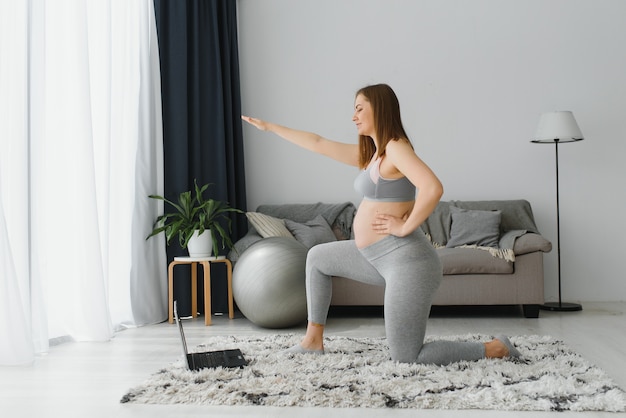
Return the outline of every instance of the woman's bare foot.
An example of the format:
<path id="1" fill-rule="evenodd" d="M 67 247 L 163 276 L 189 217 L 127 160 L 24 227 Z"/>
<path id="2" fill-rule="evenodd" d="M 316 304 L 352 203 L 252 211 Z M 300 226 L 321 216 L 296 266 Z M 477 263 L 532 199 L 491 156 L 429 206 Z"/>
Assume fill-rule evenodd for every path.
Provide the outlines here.
<path id="1" fill-rule="evenodd" d="M 505 345 L 499 340 L 495 339 L 491 341 L 484 343 L 485 349 L 485 356 L 488 358 L 503 358 L 509 355 L 509 351 Z"/>
<path id="2" fill-rule="evenodd" d="M 485 347 L 485 356 L 489 358 L 520 357 L 521 353 L 516 349 L 506 336 L 496 336 L 494 340 L 484 343 Z"/>
<path id="3" fill-rule="evenodd" d="M 313 353 L 320 354 L 324 352 L 323 337 L 324 325 L 309 322 L 305 336 L 300 343 L 286 350 L 287 353 Z"/>
<path id="4" fill-rule="evenodd" d="M 323 339 L 324 325 L 315 323 L 309 322 L 307 326 L 307 330 L 305 335 L 303 339 L 300 344 L 304 348 L 310 350 L 324 350 Z"/>
<path id="5" fill-rule="evenodd" d="M 314 339 L 308 338 L 310 337 L 305 336 L 299 345 L 305 349 L 309 350 L 324 351 L 323 340 Z"/>
<path id="6" fill-rule="evenodd" d="M 319 350 L 315 349 L 308 349 L 303 347 L 299 344 L 297 344 L 283 351 L 283 353 L 288 354 L 324 354 L 324 350 L 323 349 Z"/>

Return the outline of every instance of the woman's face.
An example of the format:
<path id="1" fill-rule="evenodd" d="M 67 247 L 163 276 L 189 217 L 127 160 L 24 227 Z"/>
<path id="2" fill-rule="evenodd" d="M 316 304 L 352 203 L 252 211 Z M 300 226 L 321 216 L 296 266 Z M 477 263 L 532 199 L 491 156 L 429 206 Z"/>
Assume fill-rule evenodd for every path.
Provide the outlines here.
<path id="1" fill-rule="evenodd" d="M 357 129 L 359 135 L 374 137 L 375 135 L 375 128 L 372 108 L 370 102 L 361 94 L 356 96 L 355 105 L 355 111 L 352 120 L 355 122 Z"/>

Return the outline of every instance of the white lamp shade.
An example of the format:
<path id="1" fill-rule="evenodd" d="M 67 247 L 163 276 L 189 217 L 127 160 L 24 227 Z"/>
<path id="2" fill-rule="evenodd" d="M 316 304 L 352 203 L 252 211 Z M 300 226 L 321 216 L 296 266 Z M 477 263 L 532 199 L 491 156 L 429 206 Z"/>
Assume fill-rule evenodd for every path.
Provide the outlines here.
<path id="1" fill-rule="evenodd" d="M 583 140 L 583 136 L 571 111 L 555 111 L 542 114 L 535 134 L 533 138 L 532 142 L 541 143 L 570 142 Z"/>

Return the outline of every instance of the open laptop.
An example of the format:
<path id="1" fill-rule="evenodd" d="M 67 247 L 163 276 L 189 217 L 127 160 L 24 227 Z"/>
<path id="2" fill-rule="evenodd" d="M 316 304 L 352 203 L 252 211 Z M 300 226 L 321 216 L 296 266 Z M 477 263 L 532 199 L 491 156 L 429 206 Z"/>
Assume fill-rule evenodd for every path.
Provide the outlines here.
<path id="1" fill-rule="evenodd" d="M 239 349 L 224 350 L 198 353 L 189 353 L 188 351 L 182 323 L 179 318 L 177 311 L 177 304 L 174 300 L 174 316 L 180 332 L 183 351 L 183 355 L 190 370 L 199 370 L 203 368 L 230 367 L 242 367 L 248 364 L 242 353 Z"/>

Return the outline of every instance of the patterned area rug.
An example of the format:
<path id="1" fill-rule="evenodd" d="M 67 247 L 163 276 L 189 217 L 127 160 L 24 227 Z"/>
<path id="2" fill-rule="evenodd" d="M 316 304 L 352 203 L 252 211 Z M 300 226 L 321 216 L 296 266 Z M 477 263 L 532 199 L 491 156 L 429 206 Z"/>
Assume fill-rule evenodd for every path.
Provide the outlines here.
<path id="1" fill-rule="evenodd" d="M 240 348 L 250 364 L 242 369 L 207 369 L 197 372 L 187 371 L 181 359 L 161 370 L 123 396 L 121 403 L 232 405 L 243 405 L 390 408 L 512 410 L 537 411 L 626 411 L 626 394 L 600 369 L 590 364 L 560 341 L 544 336 L 519 336 L 510 338 L 522 353 L 524 358 L 509 360 L 486 359 L 475 362 L 462 362 L 443 367 L 429 365 L 401 364 L 389 360 L 385 338 L 327 337 L 325 355 L 284 355 L 276 352 L 299 342 L 300 335 L 274 335 L 260 338 L 213 337 L 207 343 L 197 347 L 195 351 Z M 449 340 L 488 341 L 491 337 L 482 335 L 444 337 Z"/>

